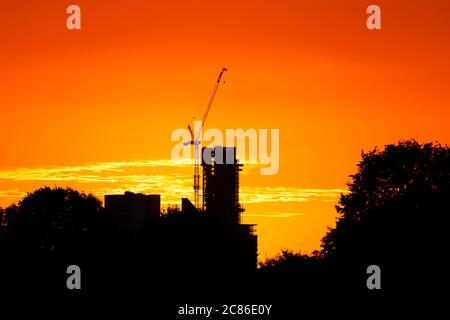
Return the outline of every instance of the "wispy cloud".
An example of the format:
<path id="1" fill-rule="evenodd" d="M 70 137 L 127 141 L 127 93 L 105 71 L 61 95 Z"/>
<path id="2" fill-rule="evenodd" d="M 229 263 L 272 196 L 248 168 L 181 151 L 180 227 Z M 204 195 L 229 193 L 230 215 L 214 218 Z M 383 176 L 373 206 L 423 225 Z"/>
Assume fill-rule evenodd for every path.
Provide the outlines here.
<path id="1" fill-rule="evenodd" d="M 168 160 L 156 160 L 154 161 L 118 162 L 110 162 L 94 164 L 89 164 L 82 166 L 45 167 L 35 168 L 21 168 L 0 170 L 0 179 L 6 179 L 21 180 L 25 181 L 29 180 L 70 181 L 74 180 L 84 182 L 100 181 L 107 182 L 114 182 L 114 178 L 110 178 L 99 174 L 108 172 L 115 173 L 124 173 L 127 169 L 146 168 L 177 167 L 187 167 L 191 166 L 191 162 L 186 160 L 180 160 L 176 161 Z"/>
<path id="2" fill-rule="evenodd" d="M 248 217 L 254 217 L 273 218 L 289 218 L 299 216 L 303 216 L 307 215 L 307 213 L 299 212 L 272 212 L 268 213 L 245 213 L 245 216 Z"/>
<path id="3" fill-rule="evenodd" d="M 162 194 L 162 203 L 178 203 L 181 197 L 191 196 L 192 192 L 192 174 L 190 170 L 193 162 L 185 160 L 176 161 L 168 160 L 154 160 L 152 161 L 117 162 L 111 162 L 73 166 L 5 169 L 0 169 L 0 192 L 0 198 L 7 199 L 15 199 L 23 197 L 30 189 L 45 185 L 53 185 L 72 186 L 87 192 L 91 192 L 101 197 L 106 194 L 120 194 L 126 191 Z M 240 199 L 242 203 L 296 202 L 313 201 L 335 201 L 344 190 L 336 189 L 323 189 L 287 187 L 240 186 Z M 292 215 L 294 213 L 283 213 L 277 217 Z"/>
<path id="4" fill-rule="evenodd" d="M 21 198 L 24 196 L 24 192 L 23 192 L 16 188 L 17 189 L 1 190 L 0 191 L 0 197 L 11 198 Z"/>
<path id="5" fill-rule="evenodd" d="M 243 202 L 251 203 L 270 202 L 299 202 L 315 200 L 320 201 L 335 201 L 340 194 L 345 192 L 345 190 L 337 189 L 325 189 L 309 188 L 287 187 L 244 187 L 241 187 L 240 195 Z"/>

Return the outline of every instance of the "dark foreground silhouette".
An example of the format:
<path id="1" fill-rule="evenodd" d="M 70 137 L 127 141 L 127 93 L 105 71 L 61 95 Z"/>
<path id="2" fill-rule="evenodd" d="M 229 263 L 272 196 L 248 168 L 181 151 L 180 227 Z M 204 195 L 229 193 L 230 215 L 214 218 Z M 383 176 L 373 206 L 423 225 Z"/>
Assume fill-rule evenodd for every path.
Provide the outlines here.
<path id="1" fill-rule="evenodd" d="M 142 232 L 130 234 L 118 231 L 113 220 L 97 198 L 70 189 L 54 188 L 42 188 L 28 195 L 18 204 L 2 210 L 2 226 L 0 234 L 1 270 L 1 288 L 8 292 L 54 294 L 72 297 L 106 295 L 145 298 L 159 308 L 173 308 L 177 305 L 198 301 L 223 304 L 245 299 L 246 303 L 280 303 L 284 306 L 273 312 L 280 314 L 289 314 L 295 311 L 299 304 L 309 301 L 328 303 L 358 299 L 374 306 L 387 297 L 408 296 L 422 296 L 435 293 L 435 289 L 442 286 L 448 267 L 448 233 L 447 216 L 450 212 L 450 149 L 435 143 L 420 144 L 413 139 L 363 153 L 356 173 L 348 184 L 349 192 L 342 195 L 336 208 L 339 215 L 335 227 L 329 229 L 322 241 L 322 250 L 309 255 L 284 251 L 279 256 L 262 262 L 257 270 L 239 262 L 248 254 L 234 230 L 197 212 L 184 214 L 174 211 L 166 214 Z M 80 266 L 82 273 L 82 290 L 68 290 L 66 267 L 74 264 Z M 381 271 L 381 290 L 369 290 L 367 286 L 367 268 L 371 265 L 378 265 Z"/>

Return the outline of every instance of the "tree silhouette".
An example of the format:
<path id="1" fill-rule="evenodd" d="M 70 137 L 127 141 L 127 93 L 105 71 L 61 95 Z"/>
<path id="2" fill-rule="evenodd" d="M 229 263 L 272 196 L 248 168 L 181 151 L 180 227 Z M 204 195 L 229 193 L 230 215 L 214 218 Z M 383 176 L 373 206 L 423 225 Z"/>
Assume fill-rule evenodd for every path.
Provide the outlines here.
<path id="1" fill-rule="evenodd" d="M 80 241 L 85 241 L 92 235 L 93 229 L 97 226 L 103 210 L 100 200 L 91 194 L 87 195 L 70 188 L 51 187 L 44 187 L 30 193 L 16 205 L 12 205 L 4 210 L 4 224 L 3 233 L 10 247 L 20 246 L 28 251 L 43 253 L 58 253 L 80 245 Z"/>
<path id="2" fill-rule="evenodd" d="M 437 143 L 429 143 L 421 144 L 414 140 L 408 140 L 386 146 L 382 151 L 377 148 L 363 154 L 357 172 L 351 176 L 347 193 L 342 194 L 336 209 L 339 215 L 335 227 L 330 228 L 322 240 L 322 252 L 308 255 L 286 251 L 260 264 L 260 269 L 263 274 L 296 274 L 294 278 L 301 282 L 307 277 L 317 289 L 323 285 L 328 291 L 331 287 L 340 290 L 346 288 L 353 290 L 359 287 L 366 292 L 367 267 L 373 264 L 380 266 L 385 285 L 403 289 L 408 286 L 416 289 L 437 282 L 445 273 L 445 257 L 449 246 L 447 220 L 447 216 L 450 212 L 450 149 Z"/>
<path id="3" fill-rule="evenodd" d="M 352 181 L 348 183 L 349 193 L 342 194 L 336 209 L 339 214 L 335 227 L 330 229 L 322 241 L 322 254 L 340 265 L 349 272 L 361 272 L 367 265 L 376 264 L 384 266 L 392 277 L 403 277 L 407 283 L 407 277 L 422 274 L 432 265 L 438 265 L 442 255 L 448 248 L 448 240 L 445 236 L 447 229 L 445 221 L 450 210 L 450 149 L 434 142 L 421 144 L 414 140 L 406 140 L 394 145 L 386 145 L 384 150 L 374 149 L 367 153 L 362 153 L 362 159 L 358 165 L 358 173 L 351 175 Z M 425 259 L 425 253 L 429 258 Z"/>
<path id="4" fill-rule="evenodd" d="M 290 273 L 309 272 L 314 269 L 318 267 L 321 262 L 321 257 L 317 251 L 311 255 L 303 254 L 300 252 L 295 252 L 288 250 L 283 249 L 279 254 L 272 258 L 269 258 L 259 264 L 260 271 L 264 272 L 275 272 Z"/>
<path id="5" fill-rule="evenodd" d="M 0 232 L 0 253 L 2 260 L 0 267 L 0 286 L 9 292 L 38 291 L 58 292 L 65 289 L 66 269 L 69 265 L 74 264 L 84 266 L 93 258 L 104 250 L 100 241 L 103 237 L 102 227 L 104 223 L 103 209 L 99 200 L 91 194 L 87 195 L 69 188 L 51 187 L 44 187 L 30 193 L 16 205 L 12 205 L 3 210 L 2 225 Z"/>

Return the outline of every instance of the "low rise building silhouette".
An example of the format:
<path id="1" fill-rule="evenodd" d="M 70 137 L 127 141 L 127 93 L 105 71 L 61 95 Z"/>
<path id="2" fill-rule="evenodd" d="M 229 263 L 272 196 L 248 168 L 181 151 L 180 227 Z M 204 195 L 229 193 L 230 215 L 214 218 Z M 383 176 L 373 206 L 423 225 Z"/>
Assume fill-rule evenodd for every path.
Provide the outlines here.
<path id="1" fill-rule="evenodd" d="M 121 231 L 135 233 L 143 231 L 146 225 L 156 221 L 160 216 L 160 195 L 145 195 L 141 193 L 135 193 L 126 191 L 123 195 L 105 195 L 105 208 L 109 214 L 110 214 L 117 229 Z"/>

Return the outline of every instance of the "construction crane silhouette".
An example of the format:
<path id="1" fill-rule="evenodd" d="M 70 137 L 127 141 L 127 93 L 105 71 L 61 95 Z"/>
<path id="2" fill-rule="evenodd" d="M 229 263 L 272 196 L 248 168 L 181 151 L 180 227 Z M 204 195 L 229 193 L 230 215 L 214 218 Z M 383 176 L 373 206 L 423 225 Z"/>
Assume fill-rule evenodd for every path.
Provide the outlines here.
<path id="1" fill-rule="evenodd" d="M 201 120 L 200 126 L 197 128 L 194 124 L 194 130 L 189 124 L 188 127 L 191 136 L 191 140 L 188 144 L 194 145 L 194 206 L 198 209 L 200 209 L 199 199 L 200 179 L 200 169 L 199 171 L 200 163 L 200 153 L 202 141 L 200 135 L 212 105 L 219 86 L 223 75 L 228 69 L 223 67 L 213 87 L 207 104 L 206 109 Z M 193 131 L 197 129 L 196 132 Z"/>

